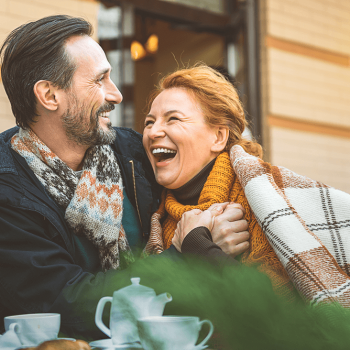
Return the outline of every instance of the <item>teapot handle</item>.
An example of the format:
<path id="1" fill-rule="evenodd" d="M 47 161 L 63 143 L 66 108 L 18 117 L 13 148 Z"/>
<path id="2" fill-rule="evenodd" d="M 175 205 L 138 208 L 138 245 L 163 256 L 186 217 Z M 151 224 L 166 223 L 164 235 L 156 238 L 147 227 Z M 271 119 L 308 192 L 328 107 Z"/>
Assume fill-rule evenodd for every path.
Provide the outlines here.
<path id="1" fill-rule="evenodd" d="M 111 337 L 111 331 L 105 325 L 102 320 L 102 316 L 104 309 L 105 305 L 107 302 L 111 302 L 112 303 L 113 298 L 111 297 L 104 297 L 100 299 L 97 306 L 95 316 L 95 323 L 98 328 L 108 336 Z"/>

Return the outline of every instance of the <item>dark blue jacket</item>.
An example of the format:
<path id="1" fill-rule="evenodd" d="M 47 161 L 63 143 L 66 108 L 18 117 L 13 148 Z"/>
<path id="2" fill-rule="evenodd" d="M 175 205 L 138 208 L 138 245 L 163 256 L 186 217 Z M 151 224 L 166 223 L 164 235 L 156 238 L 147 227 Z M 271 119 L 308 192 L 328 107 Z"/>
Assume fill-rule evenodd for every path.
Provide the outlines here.
<path id="1" fill-rule="evenodd" d="M 95 326 L 93 320 L 95 310 L 98 300 L 103 296 L 112 295 L 113 291 L 130 283 L 130 269 L 119 271 L 113 270 L 103 273 L 97 263 L 89 260 L 91 249 L 95 249 L 89 242 L 72 234 L 64 219 L 64 211 L 50 197 L 23 158 L 11 149 L 10 144 L 11 137 L 19 130 L 15 127 L 0 134 L 0 319 L 7 315 L 14 314 L 45 312 L 59 312 L 62 318 L 61 328 L 67 335 L 80 337 L 84 335 L 97 340 L 101 335 Z M 124 128 L 116 128 L 117 136 L 115 142 L 112 146 L 122 173 L 123 183 L 128 197 L 138 213 L 144 236 L 147 240 L 150 229 L 150 217 L 157 208 L 160 191 L 155 181 L 152 169 L 143 148 L 141 135 L 130 129 Z"/>

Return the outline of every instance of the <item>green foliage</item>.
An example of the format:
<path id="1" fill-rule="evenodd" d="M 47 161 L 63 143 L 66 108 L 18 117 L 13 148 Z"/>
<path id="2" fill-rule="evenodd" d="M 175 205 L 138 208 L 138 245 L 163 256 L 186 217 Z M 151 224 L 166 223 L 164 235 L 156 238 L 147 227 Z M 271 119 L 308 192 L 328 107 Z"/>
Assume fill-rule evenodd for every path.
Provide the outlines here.
<path id="1" fill-rule="evenodd" d="M 215 334 L 210 344 L 213 348 L 220 349 L 241 350 L 260 349 L 278 350 L 297 349 L 344 349 L 349 347 L 350 341 L 350 312 L 337 305 L 323 305 L 315 307 L 308 305 L 300 298 L 291 303 L 274 294 L 269 278 L 255 269 L 244 266 L 219 268 L 202 260 L 192 259 L 185 262 L 180 260 L 176 262 L 166 259 L 156 259 L 148 258 L 147 264 L 135 264 L 132 275 L 141 277 L 141 283 L 155 289 L 157 293 L 169 292 L 173 297 L 173 301 L 166 305 L 165 314 L 172 315 L 189 315 L 209 319 L 214 323 Z"/>

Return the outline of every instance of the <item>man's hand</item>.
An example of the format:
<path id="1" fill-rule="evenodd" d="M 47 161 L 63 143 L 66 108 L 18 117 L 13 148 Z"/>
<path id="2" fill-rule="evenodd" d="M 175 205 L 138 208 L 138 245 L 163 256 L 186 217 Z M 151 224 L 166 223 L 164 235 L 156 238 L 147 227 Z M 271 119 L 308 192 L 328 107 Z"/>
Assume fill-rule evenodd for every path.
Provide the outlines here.
<path id="1" fill-rule="evenodd" d="M 211 206 L 208 210 L 202 211 L 198 209 L 194 209 L 183 214 L 181 220 L 178 222 L 172 242 L 176 249 L 181 252 L 181 246 L 184 239 L 190 231 L 197 227 L 203 226 L 207 227 L 211 231 L 214 226 L 214 221 L 216 216 L 222 214 L 228 203 L 224 203 L 222 204 L 216 204 L 215 206 Z"/>
<path id="2" fill-rule="evenodd" d="M 211 230 L 212 239 L 225 253 L 231 255 L 233 258 L 247 250 L 249 247 L 249 239 L 248 224 L 244 217 L 245 209 L 239 204 L 235 203 L 231 203 L 226 205 L 223 213 L 215 216 L 214 219 L 214 224 Z M 217 206 L 221 206 L 223 204 L 214 204 L 208 209 L 211 210 Z"/>

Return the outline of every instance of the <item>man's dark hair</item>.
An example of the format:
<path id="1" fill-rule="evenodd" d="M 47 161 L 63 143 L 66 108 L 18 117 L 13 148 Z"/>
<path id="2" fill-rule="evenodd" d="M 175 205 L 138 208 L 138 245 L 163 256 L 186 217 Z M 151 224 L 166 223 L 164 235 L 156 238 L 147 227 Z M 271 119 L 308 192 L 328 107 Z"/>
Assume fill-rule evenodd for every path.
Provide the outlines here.
<path id="1" fill-rule="evenodd" d="M 58 15 L 43 18 L 39 20 L 22 25 L 11 32 L 0 49 L 1 65 L 1 74 L 4 87 L 10 101 L 13 113 L 16 119 L 17 125 L 23 128 L 28 127 L 30 123 L 35 122 L 36 112 L 36 101 L 33 89 L 37 81 L 42 80 L 46 80 L 51 82 L 56 86 L 62 89 L 66 89 L 70 87 L 74 73 L 76 69 L 76 64 L 66 51 L 65 46 L 66 41 L 72 36 L 77 35 L 84 35 L 91 36 L 93 29 L 91 24 L 82 18 L 76 18 L 64 15 Z"/>

